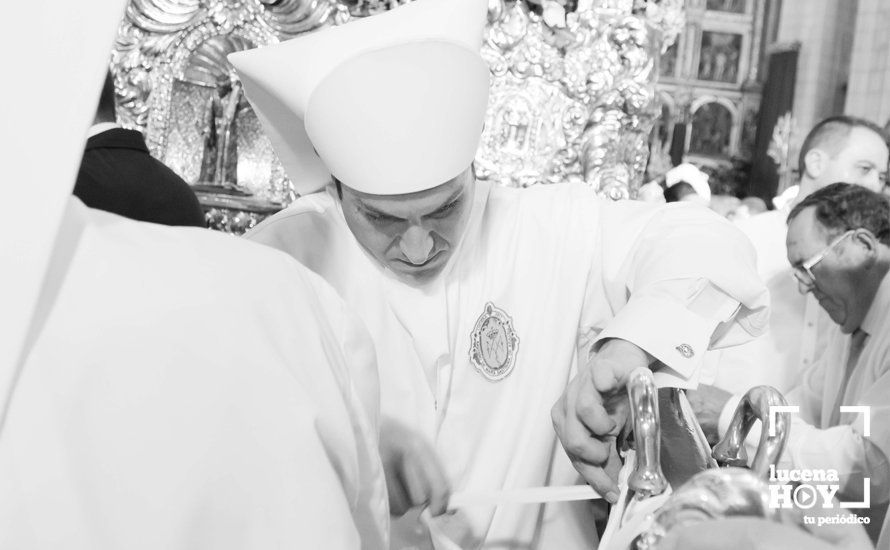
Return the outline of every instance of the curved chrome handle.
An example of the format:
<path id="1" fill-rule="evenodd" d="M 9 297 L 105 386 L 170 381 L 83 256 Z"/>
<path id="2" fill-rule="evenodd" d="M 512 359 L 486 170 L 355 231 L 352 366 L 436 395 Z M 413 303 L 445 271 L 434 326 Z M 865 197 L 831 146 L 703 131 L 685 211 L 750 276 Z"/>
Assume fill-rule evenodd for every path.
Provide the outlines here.
<path id="1" fill-rule="evenodd" d="M 720 466 L 747 467 L 747 454 L 744 448 L 744 442 L 755 420 L 761 420 L 762 427 L 759 445 L 750 469 L 762 479 L 766 479 L 771 464 L 776 464 L 787 441 L 790 413 L 782 412 L 771 415 L 770 410 L 776 406 L 786 406 L 787 402 L 779 391 L 769 386 L 756 386 L 745 394 L 735 411 L 726 434 L 714 447 L 712 454 Z"/>
<path id="2" fill-rule="evenodd" d="M 668 484 L 661 467 L 660 447 L 661 439 L 658 399 L 658 394 L 651 371 L 646 368 L 639 368 L 631 373 L 628 390 L 636 451 L 636 465 L 628 480 L 628 487 L 636 495 L 647 497 L 660 494 L 666 490 Z"/>

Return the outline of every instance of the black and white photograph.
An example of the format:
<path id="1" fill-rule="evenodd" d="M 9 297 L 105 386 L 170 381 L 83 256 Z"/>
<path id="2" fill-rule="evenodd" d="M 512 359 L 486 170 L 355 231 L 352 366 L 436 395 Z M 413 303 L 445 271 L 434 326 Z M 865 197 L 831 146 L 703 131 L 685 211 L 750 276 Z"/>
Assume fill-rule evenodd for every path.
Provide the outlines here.
<path id="1" fill-rule="evenodd" d="M 890 63 L 890 1 L 868 0 L 46 0 L 3 4 L 0 40 L 0 144 L 6 196 L 0 270 L 0 548 L 20 550 L 761 550 L 890 550 Z"/>

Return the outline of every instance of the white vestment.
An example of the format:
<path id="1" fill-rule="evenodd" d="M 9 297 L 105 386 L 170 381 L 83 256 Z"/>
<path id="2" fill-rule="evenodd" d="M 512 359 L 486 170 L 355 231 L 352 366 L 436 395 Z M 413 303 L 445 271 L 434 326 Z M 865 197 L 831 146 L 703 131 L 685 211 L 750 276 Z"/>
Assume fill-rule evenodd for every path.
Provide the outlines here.
<path id="1" fill-rule="evenodd" d="M 137 222 L 86 207 L 71 198 L 37 309 L 36 329 L 26 346 L 23 364 L 14 383 L 0 442 L 0 548 L 134 549 L 255 548 L 381 549 L 386 546 L 388 517 L 385 485 L 376 445 L 377 390 L 373 348 L 366 331 L 327 284 L 283 254 L 207 230 L 167 227 Z"/>
<path id="2" fill-rule="evenodd" d="M 518 190 L 477 182 L 468 228 L 444 272 L 432 284 L 417 289 L 399 282 L 362 249 L 348 229 L 332 189 L 304 197 L 256 228 L 248 237 L 288 252 L 329 281 L 364 320 L 376 343 L 380 371 L 382 412 L 414 427 L 435 445 L 456 491 L 488 491 L 574 483 L 578 479 L 558 445 L 549 411 L 595 340 L 614 337 L 632 341 L 671 367 L 658 374 L 662 383 L 694 386 L 701 360 L 708 347 L 736 344 L 762 331 L 766 323 L 766 291 L 756 278 L 753 252 L 736 229 L 703 208 L 690 205 L 657 208 L 632 201 L 614 203 L 601 200 L 586 186 L 565 184 Z M 542 540 L 541 527 L 568 517 L 531 505 L 461 509 L 473 534 L 468 549 L 483 541 L 490 548 L 527 548 Z M 594 541 L 581 531 L 564 533 L 559 545 L 540 543 L 545 548 L 588 548 Z M 490 366 L 512 365 L 512 372 L 496 382 L 485 375 L 483 361 Z M 487 338 L 494 338 L 500 347 L 484 348 Z M 470 349 L 482 347 L 474 365 Z"/>

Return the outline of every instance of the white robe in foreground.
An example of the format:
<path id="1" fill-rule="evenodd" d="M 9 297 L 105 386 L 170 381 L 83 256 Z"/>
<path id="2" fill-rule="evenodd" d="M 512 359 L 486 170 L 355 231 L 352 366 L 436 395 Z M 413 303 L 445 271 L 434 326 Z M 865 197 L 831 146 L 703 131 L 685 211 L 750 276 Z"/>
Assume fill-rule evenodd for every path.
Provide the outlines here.
<path id="1" fill-rule="evenodd" d="M 694 386 L 701 360 L 708 347 L 739 343 L 759 333 L 766 324 L 766 292 L 755 273 L 753 252 L 737 229 L 703 208 L 690 205 L 658 208 L 634 202 L 613 203 L 599 199 L 589 188 L 567 184 L 515 190 L 479 182 L 468 227 L 447 268 L 435 283 L 419 290 L 398 282 L 361 248 L 348 229 L 333 191 L 311 194 L 257 227 L 248 237 L 288 252 L 329 281 L 364 320 L 376 343 L 380 371 L 382 414 L 409 424 L 433 442 L 456 491 L 487 491 L 574 483 L 577 479 L 557 442 L 549 411 L 596 338 L 619 337 L 638 344 L 670 367 L 661 382 Z M 559 543 L 543 542 L 551 523 L 572 522 L 562 506 L 550 508 L 528 505 L 460 509 L 473 533 L 465 549 L 483 543 L 490 548 L 589 548 L 594 542 L 589 516 L 580 522 L 587 528 L 574 531 L 562 524 Z M 502 345 L 483 352 L 495 366 L 514 360 L 512 371 L 499 381 L 489 380 L 470 359 L 473 337 Z M 503 313 L 499 320 L 486 323 L 488 303 Z"/>
<path id="2" fill-rule="evenodd" d="M 376 376 L 373 349 L 364 329 L 325 283 L 282 254 L 227 236 L 200 229 L 172 228 L 136 222 L 88 208 L 72 198 L 38 313 L 44 315 L 14 387 L 0 439 L 0 547 L 10 549 L 63 548 L 75 550 L 120 549 L 380 549 L 386 546 L 388 517 L 385 490 L 376 444 Z"/>

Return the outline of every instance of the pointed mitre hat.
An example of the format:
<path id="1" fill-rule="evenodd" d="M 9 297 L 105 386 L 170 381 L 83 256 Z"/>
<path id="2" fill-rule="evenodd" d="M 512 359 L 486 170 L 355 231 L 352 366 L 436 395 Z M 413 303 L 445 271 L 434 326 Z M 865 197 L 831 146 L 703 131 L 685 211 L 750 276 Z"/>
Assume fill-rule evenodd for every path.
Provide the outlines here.
<path id="1" fill-rule="evenodd" d="M 430 189 L 456 177 L 472 163 L 481 135 L 488 96 L 489 69 L 479 53 L 486 16 L 487 0 L 417 0 L 383 13 L 310 33 L 272 46 L 232 54 L 228 57 L 236 68 L 253 107 L 298 193 L 304 194 L 318 190 L 330 181 L 331 174 L 348 186 L 364 193 L 385 195 L 404 194 Z"/>

